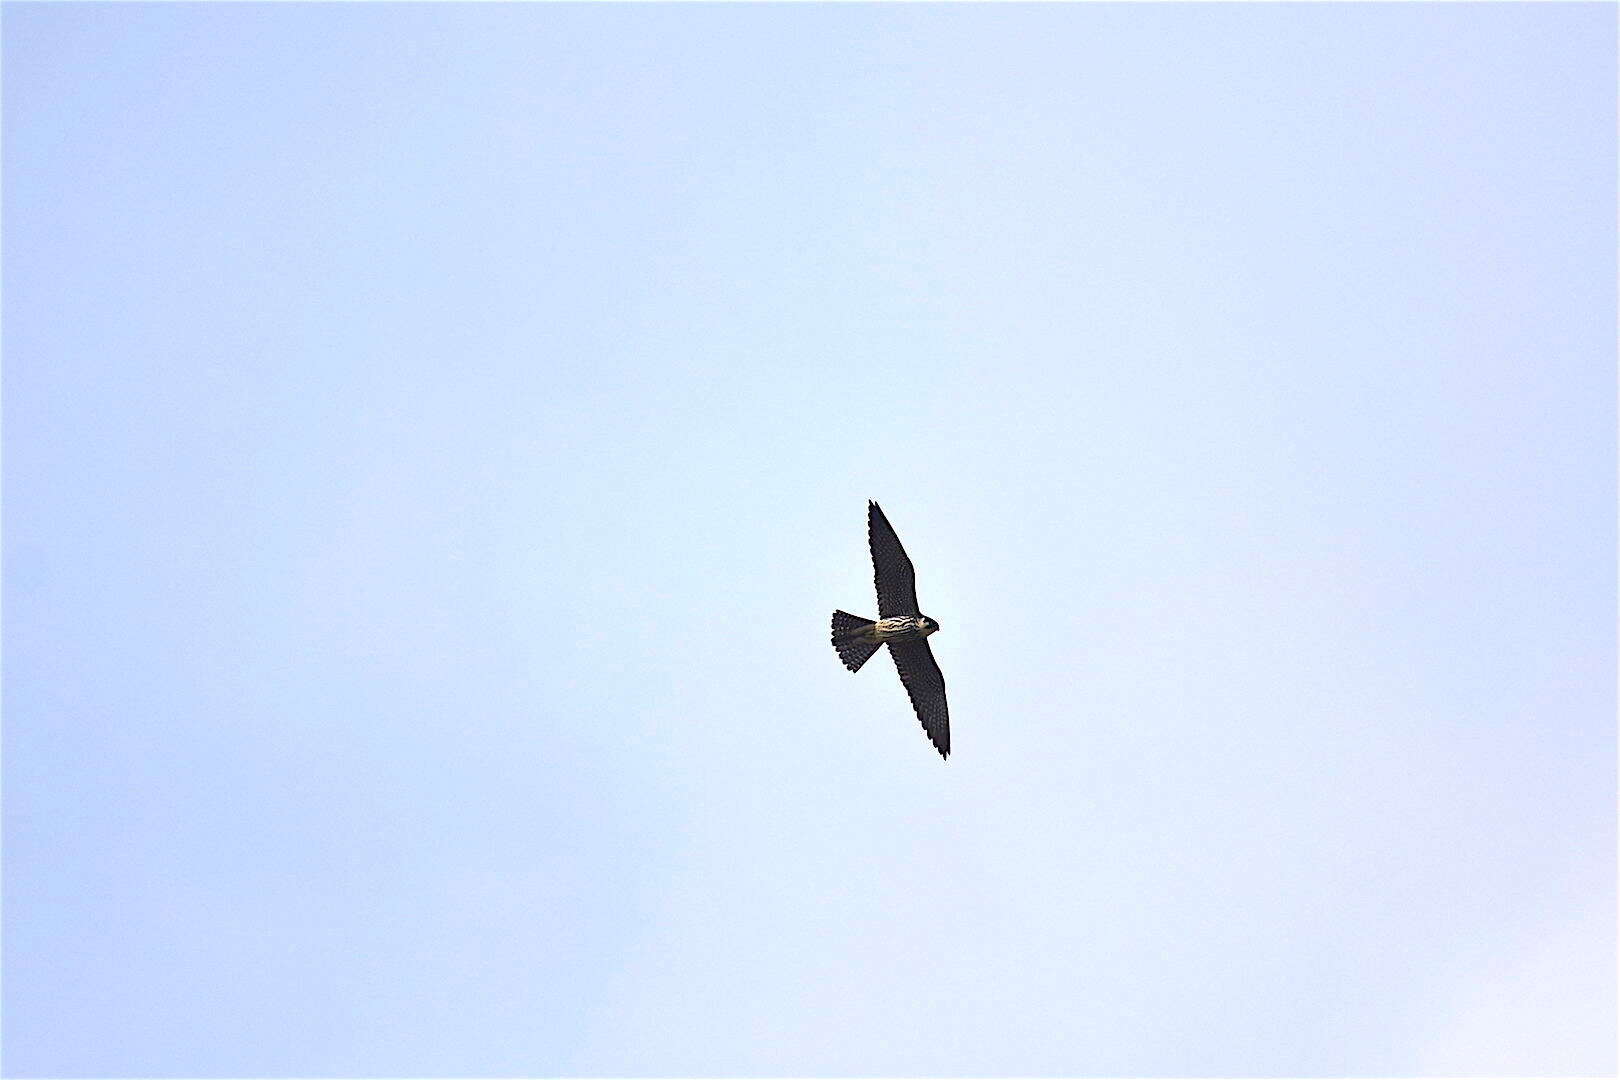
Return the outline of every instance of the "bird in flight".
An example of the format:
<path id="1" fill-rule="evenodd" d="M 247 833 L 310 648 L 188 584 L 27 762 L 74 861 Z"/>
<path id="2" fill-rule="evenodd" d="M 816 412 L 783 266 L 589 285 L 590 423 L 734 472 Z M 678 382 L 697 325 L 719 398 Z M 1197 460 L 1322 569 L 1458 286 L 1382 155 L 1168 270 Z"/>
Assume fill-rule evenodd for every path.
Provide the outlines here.
<path id="1" fill-rule="evenodd" d="M 844 665 L 854 673 L 884 644 L 888 645 L 903 684 L 925 732 L 942 757 L 949 758 L 950 742 L 947 702 L 943 677 L 926 639 L 940 628 L 938 622 L 920 613 L 915 588 L 914 569 L 895 532 L 877 502 L 869 501 L 868 535 L 879 607 L 878 620 L 868 620 L 837 609 L 832 615 L 832 643 Z"/>

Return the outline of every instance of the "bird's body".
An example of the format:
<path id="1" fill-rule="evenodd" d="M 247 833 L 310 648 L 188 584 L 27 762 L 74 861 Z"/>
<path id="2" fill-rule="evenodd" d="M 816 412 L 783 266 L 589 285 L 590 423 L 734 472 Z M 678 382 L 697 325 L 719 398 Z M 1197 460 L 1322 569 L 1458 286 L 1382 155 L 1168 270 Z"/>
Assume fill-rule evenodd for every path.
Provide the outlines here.
<path id="1" fill-rule="evenodd" d="M 912 565 L 880 506 L 869 501 L 868 533 L 879 603 L 879 619 L 871 620 L 836 610 L 832 618 L 832 643 L 845 667 L 857 672 L 876 651 L 887 643 L 915 711 L 930 740 L 943 757 L 948 757 L 951 745 L 944 682 L 926 639 L 940 628 L 938 623 L 918 610 Z"/>
<path id="2" fill-rule="evenodd" d="M 922 639 L 938 630 L 938 625 L 931 620 L 920 616 L 903 615 L 876 620 L 863 630 L 858 632 L 861 640 L 880 643 L 892 641 Z"/>

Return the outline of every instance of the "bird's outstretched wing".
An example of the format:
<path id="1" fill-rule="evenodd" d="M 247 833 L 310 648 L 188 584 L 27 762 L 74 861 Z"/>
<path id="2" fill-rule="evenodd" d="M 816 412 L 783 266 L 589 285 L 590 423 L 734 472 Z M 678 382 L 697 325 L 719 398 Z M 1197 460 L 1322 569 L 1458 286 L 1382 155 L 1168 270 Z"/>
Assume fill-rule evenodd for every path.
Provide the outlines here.
<path id="1" fill-rule="evenodd" d="M 874 575 L 879 607 L 879 618 L 920 614 L 915 590 L 914 569 L 895 532 L 877 503 L 869 500 L 869 544 L 874 567 Z"/>
<path id="2" fill-rule="evenodd" d="M 915 711 L 928 737 L 943 757 L 949 757 L 950 747 L 948 708 L 943 677 L 926 639 L 890 641 L 889 647 L 902 682 L 912 702 Z"/>

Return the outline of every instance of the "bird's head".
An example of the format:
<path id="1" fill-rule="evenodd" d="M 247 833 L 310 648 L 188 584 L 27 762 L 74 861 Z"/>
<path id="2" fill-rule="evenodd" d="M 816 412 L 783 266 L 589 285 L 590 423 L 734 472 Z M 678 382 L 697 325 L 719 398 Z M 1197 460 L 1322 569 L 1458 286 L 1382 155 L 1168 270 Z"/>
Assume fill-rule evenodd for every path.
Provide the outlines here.
<path id="1" fill-rule="evenodd" d="M 925 636 L 934 633 L 940 629 L 938 622 L 927 616 L 919 616 L 919 622 L 922 632 Z"/>

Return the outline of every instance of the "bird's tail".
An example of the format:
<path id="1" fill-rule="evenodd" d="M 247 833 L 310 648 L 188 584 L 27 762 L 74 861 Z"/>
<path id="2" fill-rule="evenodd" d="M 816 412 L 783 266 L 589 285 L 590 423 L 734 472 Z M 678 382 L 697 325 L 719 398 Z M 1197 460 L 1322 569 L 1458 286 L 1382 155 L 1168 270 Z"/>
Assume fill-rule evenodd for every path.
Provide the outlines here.
<path id="1" fill-rule="evenodd" d="M 858 671 L 867 660 L 880 648 L 882 643 L 863 640 L 860 636 L 865 629 L 873 625 L 873 620 L 865 619 L 837 609 L 832 616 L 832 643 L 844 665 L 852 672 Z"/>

